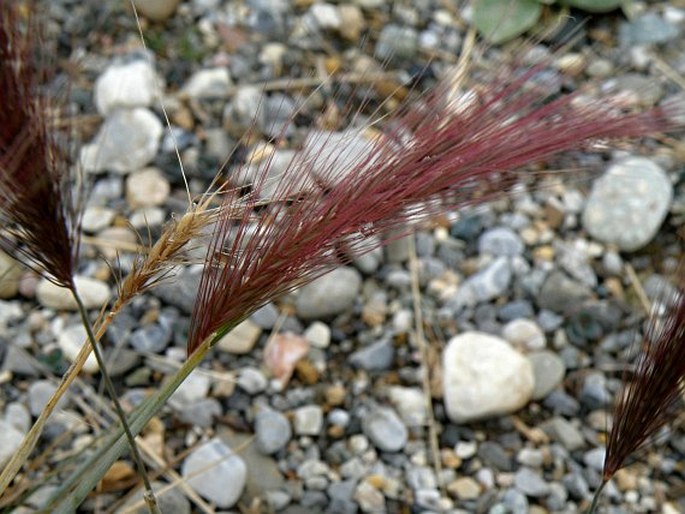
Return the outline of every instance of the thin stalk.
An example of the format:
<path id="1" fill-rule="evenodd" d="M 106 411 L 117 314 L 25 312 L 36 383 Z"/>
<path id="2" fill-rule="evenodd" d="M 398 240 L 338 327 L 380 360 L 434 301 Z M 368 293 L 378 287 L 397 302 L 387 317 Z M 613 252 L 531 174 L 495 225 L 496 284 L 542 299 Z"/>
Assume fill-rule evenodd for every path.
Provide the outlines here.
<path id="1" fill-rule="evenodd" d="M 586 514 L 594 514 L 599 504 L 599 500 L 602 492 L 608 481 L 604 479 L 595 492 L 593 498 L 592 502 Z"/>
<path id="2" fill-rule="evenodd" d="M 70 477 L 66 478 L 54 493 L 48 506 L 48 512 L 59 514 L 69 514 L 73 513 L 97 484 L 111 466 L 126 448 L 127 444 L 126 438 L 121 427 L 117 428 L 103 441 L 101 445 Z M 201 362 L 215 343 L 221 337 L 218 333 L 206 339 L 186 361 L 165 386 L 152 396 L 145 400 L 132 414 L 128 420 L 130 429 L 132 434 L 138 434 L 155 414 L 160 410 L 169 398 L 185 379 Z"/>
<path id="3" fill-rule="evenodd" d="M 114 386 L 106 369 L 106 364 L 94 333 L 85 307 L 75 287 L 71 291 L 78 307 L 79 312 L 94 354 L 100 369 L 106 389 L 112 400 L 117 415 L 120 421 L 134 460 L 145 488 L 144 498 L 150 514 L 161 514 L 155 495 L 148 477 L 142 457 L 139 451 L 133 434 L 126 419 L 126 415 L 118 399 Z"/>

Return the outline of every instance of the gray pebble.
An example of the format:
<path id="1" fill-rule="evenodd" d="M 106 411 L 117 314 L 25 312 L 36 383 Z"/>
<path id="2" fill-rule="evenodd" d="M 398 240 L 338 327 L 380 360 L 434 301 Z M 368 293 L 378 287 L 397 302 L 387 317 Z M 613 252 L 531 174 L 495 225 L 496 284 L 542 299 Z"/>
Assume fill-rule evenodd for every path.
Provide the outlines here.
<path id="1" fill-rule="evenodd" d="M 258 449 L 265 454 L 271 454 L 276 452 L 283 448 L 289 442 L 292 435 L 291 427 L 287 418 L 280 412 L 269 409 L 263 409 L 255 416 L 255 423 L 256 441 Z"/>
<path id="2" fill-rule="evenodd" d="M 539 474 L 527 467 L 522 467 L 515 473 L 514 482 L 517 489 L 528 496 L 537 498 L 544 497 L 549 493 L 549 486 L 546 480 Z"/>
<path id="3" fill-rule="evenodd" d="M 556 416 L 541 424 L 540 428 L 554 440 L 559 442 L 565 448 L 569 451 L 575 451 L 585 446 L 585 441 L 581 432 L 575 426 L 565 419 L 558 416 Z"/>
<path id="4" fill-rule="evenodd" d="M 623 47 L 630 47 L 639 45 L 665 43 L 674 40 L 679 37 L 680 33 L 679 27 L 668 22 L 654 12 L 648 12 L 622 24 L 619 29 L 619 39 Z"/>
<path id="5" fill-rule="evenodd" d="M 360 290 L 362 280 L 358 271 L 349 267 L 340 267 L 304 286 L 299 290 L 296 302 L 296 308 L 298 316 L 304 319 L 312 319 L 328 317 L 342 313 L 351 308 Z"/>
<path id="6" fill-rule="evenodd" d="M 168 345 L 172 336 L 171 332 L 160 325 L 156 324 L 151 324 L 142 327 L 134 331 L 131 335 L 130 342 L 132 347 L 137 351 L 143 353 L 161 353 Z"/>
<path id="7" fill-rule="evenodd" d="M 369 371 L 383 371 L 391 368 L 394 360 L 395 350 L 392 341 L 388 339 L 382 339 L 352 353 L 349 358 L 350 365 Z"/>
<path id="8" fill-rule="evenodd" d="M 495 256 L 513 257 L 522 253 L 524 249 L 524 244 L 520 237 L 512 230 L 506 227 L 496 227 L 486 231 L 479 237 L 478 244 L 478 250 L 480 254 L 489 254 Z"/>
<path id="9" fill-rule="evenodd" d="M 50 398 L 57 389 L 57 386 L 48 380 L 37 380 L 30 385 L 28 391 L 28 403 L 30 412 L 35 418 L 40 414 Z M 57 404 L 57 409 L 62 409 L 66 408 L 68 401 L 66 396 L 63 396 Z"/>
<path id="10" fill-rule="evenodd" d="M 378 37 L 375 50 L 375 54 L 377 58 L 383 61 L 397 59 L 411 59 L 414 57 L 418 47 L 418 33 L 412 28 L 391 24 L 384 27 Z"/>
<path id="11" fill-rule="evenodd" d="M 532 366 L 534 378 L 534 387 L 532 395 L 532 399 L 537 400 L 542 400 L 557 387 L 560 385 L 565 375 L 565 367 L 563 362 L 556 353 L 548 351 L 541 351 L 529 355 L 528 358 Z"/>
<path id="12" fill-rule="evenodd" d="M 363 432 L 369 439 L 379 450 L 387 452 L 396 452 L 402 449 L 406 445 L 408 437 L 408 433 L 407 429 L 393 409 L 386 407 L 381 407 L 373 409 L 366 414 L 362 420 L 362 424 Z"/>
<path id="13" fill-rule="evenodd" d="M 266 390 L 268 383 L 268 379 L 259 369 L 252 367 L 245 367 L 240 370 L 236 383 L 239 387 L 249 394 L 252 395 L 258 394 Z"/>
<path id="14" fill-rule="evenodd" d="M 542 308 L 550 310 L 556 313 L 564 313 L 570 310 L 576 309 L 578 305 L 591 296 L 590 290 L 582 284 L 571 279 L 563 273 L 558 271 L 552 271 L 544 282 L 537 298 L 538 305 Z"/>
<path id="15" fill-rule="evenodd" d="M 159 507 L 161 512 L 165 514 L 191 514 L 191 506 L 189 501 L 180 489 L 175 487 L 170 487 L 165 483 L 156 481 L 151 484 L 156 494 Z M 123 506 L 123 510 L 140 502 L 140 506 L 132 510 L 126 510 L 134 514 L 145 514 L 149 512 L 147 507 L 143 500 L 143 495 L 144 491 L 141 487 L 131 498 L 129 498 Z"/>

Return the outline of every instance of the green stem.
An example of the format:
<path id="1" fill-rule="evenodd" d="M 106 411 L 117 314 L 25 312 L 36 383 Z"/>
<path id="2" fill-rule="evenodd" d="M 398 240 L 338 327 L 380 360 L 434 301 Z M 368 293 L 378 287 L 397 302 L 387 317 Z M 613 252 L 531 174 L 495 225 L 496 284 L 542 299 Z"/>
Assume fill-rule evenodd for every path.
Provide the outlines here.
<path id="1" fill-rule="evenodd" d="M 592 502 L 586 514 L 594 514 L 599 504 L 599 500 L 601 496 L 602 491 L 608 482 L 607 480 L 603 480 L 602 482 L 595 492 L 593 498 Z"/>
<path id="2" fill-rule="evenodd" d="M 66 478 L 52 496 L 48 511 L 57 514 L 70 514 L 74 512 L 111 466 L 125 449 L 127 444 L 125 436 L 121 427 L 117 427 L 114 432 L 107 436 L 100 446 L 70 477 Z M 143 402 L 129 418 L 130 433 L 135 434 L 140 432 L 154 415 L 159 411 L 168 399 L 184 380 L 201 362 L 217 339 L 215 334 L 203 342 L 174 375 L 165 386 Z"/>
<path id="3" fill-rule="evenodd" d="M 108 393 L 112 400 L 117 415 L 120 421 L 134 460 L 138 469 L 140 477 L 142 478 L 145 490 L 145 497 L 149 512 L 152 514 L 161 514 L 151 484 L 147 475 L 144 463 L 126 418 L 126 415 L 118 399 L 114 386 L 106 369 L 106 364 L 94 333 L 85 307 L 75 287 L 71 291 L 77 304 L 80 315 L 94 354 L 102 375 L 104 383 Z"/>

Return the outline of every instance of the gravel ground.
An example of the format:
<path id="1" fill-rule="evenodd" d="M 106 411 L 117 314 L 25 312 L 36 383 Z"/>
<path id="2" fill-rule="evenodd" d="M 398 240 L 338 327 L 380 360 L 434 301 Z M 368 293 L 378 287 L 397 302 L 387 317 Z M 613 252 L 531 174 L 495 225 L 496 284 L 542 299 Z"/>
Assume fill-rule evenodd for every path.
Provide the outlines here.
<path id="1" fill-rule="evenodd" d="M 164 513 L 212 512 L 353 513 L 574 513 L 586 508 L 601 478 L 607 417 L 624 368 L 634 353 L 644 317 L 644 300 L 657 303 L 683 251 L 677 233 L 684 220 L 683 146 L 665 139 L 632 144 L 594 154 L 574 153 L 548 163 L 549 169 L 584 168 L 593 173 L 536 173 L 499 201 L 452 213 L 410 239 L 400 239 L 262 308 L 222 340 L 206 362 L 181 387 L 142 437 L 172 471 L 160 475 L 157 490 L 175 483 L 160 499 Z M 326 3 L 303 0 L 192 1 L 140 2 L 148 52 L 142 49 L 132 13 L 119 3 L 96 9 L 90 3 L 61 0 L 49 4 L 48 45 L 62 59 L 76 55 L 80 71 L 69 94 L 86 144 L 80 154 L 92 185 L 83 218 L 84 240 L 78 286 L 89 308 L 96 310 L 114 294 L 117 275 L 131 268 L 134 245 L 157 237 L 165 220 L 184 211 L 187 199 L 173 147 L 178 146 L 192 193 L 203 193 L 222 164 L 229 170 L 256 150 L 288 163 L 291 149 L 267 145 L 271 137 L 284 134 L 306 146 L 318 144 L 309 133 L 345 127 L 342 104 L 356 105 L 368 96 L 380 111 L 397 105 L 410 82 L 419 92 L 428 89 L 456 63 L 467 35 L 469 10 L 450 2 L 365 0 Z M 549 60 L 542 78 L 566 92 L 580 87 L 622 95 L 627 105 L 647 107 L 669 100 L 685 101 L 682 77 L 685 72 L 685 3 L 634 2 L 631 22 L 620 13 L 568 19 L 565 32 L 576 31 L 575 44 L 552 55 L 553 35 L 516 56 L 524 64 Z M 77 315 L 63 293 L 0 255 L 0 464 L 13 453 L 85 337 Z M 134 406 L 185 358 L 185 340 L 200 269 L 192 264 L 135 300 L 108 329 L 105 339 L 113 376 L 126 406 Z M 605 490 L 603 508 L 612 513 L 685 511 L 683 464 L 685 433 L 668 426 L 656 446 L 618 474 Z M 43 469 L 47 470 L 89 441 L 108 417 L 94 394 L 100 386 L 97 364 L 88 360 L 82 379 L 49 423 L 40 448 L 53 444 Z M 136 476 L 129 461 L 122 459 L 108 475 L 102 492 L 88 499 L 82 510 L 126 512 L 123 496 Z M 477 47 L 475 68 L 489 69 L 521 46 Z M 36 475 L 38 490 L 16 512 L 35 512 L 55 485 Z M 348 156 L 364 154 L 365 140 L 341 135 Z M 415 301 L 419 300 L 424 320 L 425 348 L 415 328 Z M 163 96 L 174 134 L 168 135 L 156 96 Z M 382 73 L 371 85 L 357 81 L 361 73 Z M 335 69 L 349 79 L 329 83 L 324 77 Z M 413 273 L 419 277 L 420 295 L 412 294 Z M 439 463 L 432 460 L 432 444 L 438 445 Z M 173 481 L 180 476 L 188 481 L 186 489 Z"/>

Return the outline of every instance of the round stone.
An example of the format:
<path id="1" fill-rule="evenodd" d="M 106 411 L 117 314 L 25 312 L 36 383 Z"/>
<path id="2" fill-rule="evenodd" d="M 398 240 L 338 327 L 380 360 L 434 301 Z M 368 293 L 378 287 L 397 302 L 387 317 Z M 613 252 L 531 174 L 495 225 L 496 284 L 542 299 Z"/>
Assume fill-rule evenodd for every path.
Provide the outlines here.
<path id="1" fill-rule="evenodd" d="M 158 206 L 164 204 L 168 197 L 170 192 L 170 186 L 169 182 L 157 168 L 146 168 L 128 175 L 126 182 L 126 198 L 131 208 Z"/>
<path id="2" fill-rule="evenodd" d="M 84 327 L 79 324 L 67 327 L 61 331 L 57 339 L 58 345 L 64 356 L 70 362 L 75 362 L 84 344 L 87 344 L 87 333 Z M 91 352 L 84 364 L 82 370 L 87 373 L 96 373 L 99 369 L 95 355 Z"/>
<path id="3" fill-rule="evenodd" d="M 351 308 L 360 290 L 362 281 L 361 275 L 354 268 L 346 267 L 340 267 L 306 285 L 300 289 L 296 302 L 296 308 L 298 316 L 304 319 L 310 319 L 323 318 L 336 315 L 344 312 Z"/>
<path id="4" fill-rule="evenodd" d="M 529 355 L 528 359 L 531 364 L 533 371 L 535 384 L 532 395 L 532 400 L 541 400 L 547 397 L 554 389 L 560 385 L 565 375 L 565 366 L 563 361 L 556 353 L 548 351 L 541 351 Z"/>
<path id="5" fill-rule="evenodd" d="M 502 337 L 514 346 L 518 348 L 529 350 L 540 350 L 545 348 L 546 344 L 546 339 L 544 333 L 537 323 L 531 320 L 519 318 L 509 322 L 502 328 Z"/>
<path id="6" fill-rule="evenodd" d="M 582 215 L 583 226 L 592 237 L 604 243 L 617 245 L 622 251 L 634 251 L 644 246 L 652 240 L 667 215 L 673 195 L 673 188 L 664 170 L 651 160 L 641 157 L 628 157 L 611 165 L 605 174 L 595 181 Z"/>
<path id="7" fill-rule="evenodd" d="M 279 412 L 269 409 L 264 409 L 257 414 L 255 418 L 255 428 L 257 449 L 266 454 L 271 454 L 276 452 L 285 447 L 290 440 L 292 433 L 290 424 L 286 416 Z"/>
<path id="8" fill-rule="evenodd" d="M 444 351 L 443 358 L 443 381 L 444 401 L 448 416 L 457 424 L 504 414 L 514 412 L 524 406 L 531 398 L 534 386 L 534 378 L 532 368 L 528 360 L 516 351 L 505 340 L 480 332 L 468 332 L 450 339 Z"/>
<path id="9" fill-rule="evenodd" d="M 147 107 L 152 104 L 159 89 L 159 80 L 149 59 L 137 59 L 129 62 L 118 62 L 111 65 L 97 79 L 94 88 L 95 103 L 99 113 L 106 116 L 115 109 L 121 108 Z"/>

